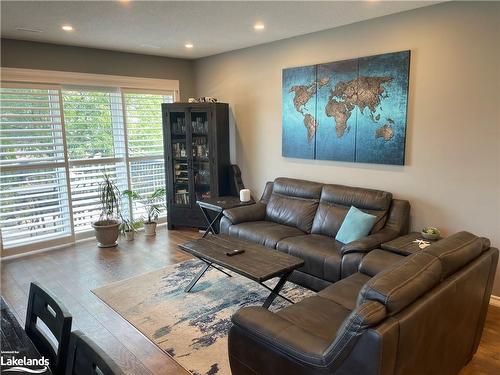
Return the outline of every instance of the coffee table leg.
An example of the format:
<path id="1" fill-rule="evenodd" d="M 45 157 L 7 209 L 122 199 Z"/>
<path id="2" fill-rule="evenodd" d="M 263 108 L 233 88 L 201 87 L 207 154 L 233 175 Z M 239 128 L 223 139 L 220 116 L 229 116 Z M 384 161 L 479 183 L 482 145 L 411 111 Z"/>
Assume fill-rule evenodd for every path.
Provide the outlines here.
<path id="1" fill-rule="evenodd" d="M 206 262 L 204 266 L 195 277 L 189 284 L 185 289 L 185 292 L 190 292 L 191 290 L 198 281 L 209 268 L 210 268 L 211 264 L 207 262 Z"/>
<path id="2" fill-rule="evenodd" d="M 268 309 L 269 307 L 277 296 L 280 296 L 279 293 L 286 282 L 291 273 L 292 272 L 290 272 L 283 275 L 282 275 L 280 279 L 276 285 L 272 290 L 270 294 L 267 298 L 263 305 L 264 308 Z M 289 301 L 287 298 L 283 297 L 284 298 L 288 301 Z"/>
<path id="3" fill-rule="evenodd" d="M 213 265 L 212 263 L 211 265 L 212 267 L 217 270 L 229 277 L 231 277 L 233 276 L 222 269 L 218 267 Z"/>

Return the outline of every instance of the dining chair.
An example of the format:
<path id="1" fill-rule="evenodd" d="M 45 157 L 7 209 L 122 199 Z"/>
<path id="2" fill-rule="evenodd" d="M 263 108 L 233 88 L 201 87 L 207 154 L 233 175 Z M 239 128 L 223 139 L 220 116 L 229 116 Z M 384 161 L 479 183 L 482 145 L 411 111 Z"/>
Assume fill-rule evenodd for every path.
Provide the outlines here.
<path id="1" fill-rule="evenodd" d="M 124 373 L 122 371 L 118 366 L 102 349 L 89 338 L 80 331 L 77 330 L 71 333 L 68 356 L 65 375 L 120 375 Z"/>
<path id="2" fill-rule="evenodd" d="M 64 374 L 72 322 L 72 317 L 66 309 L 57 299 L 44 289 L 37 282 L 32 282 L 30 286 L 25 328 L 26 333 L 42 356 L 49 359 L 49 366 L 54 375 Z"/>

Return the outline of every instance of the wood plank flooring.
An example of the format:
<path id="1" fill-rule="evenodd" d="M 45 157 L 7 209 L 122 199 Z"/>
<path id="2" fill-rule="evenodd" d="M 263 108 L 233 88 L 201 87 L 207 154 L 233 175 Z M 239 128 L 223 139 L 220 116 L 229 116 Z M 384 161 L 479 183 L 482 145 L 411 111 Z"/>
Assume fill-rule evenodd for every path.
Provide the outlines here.
<path id="1" fill-rule="evenodd" d="M 31 281 L 38 281 L 55 294 L 73 315 L 73 327 L 83 331 L 108 353 L 127 374 L 188 374 L 187 371 L 93 294 L 91 290 L 114 281 L 122 280 L 191 258 L 192 257 L 176 249 L 178 244 L 200 236 L 197 231 L 186 230 L 180 231 L 167 231 L 166 226 L 160 226 L 156 238 L 147 237 L 140 233 L 134 242 L 121 241 L 117 248 L 98 249 L 94 240 L 85 241 L 60 249 L 1 262 L 1 292 L 17 318 L 24 325 L 29 285 Z"/>
<path id="2" fill-rule="evenodd" d="M 127 374 L 189 374 L 180 365 L 157 347 L 119 315 L 112 310 L 92 293 L 91 289 L 116 281 L 125 279 L 188 259 L 191 256 L 179 250 L 177 245 L 200 236 L 197 231 L 189 230 L 167 231 L 166 226 L 160 226 L 156 238 L 149 238 L 141 234 L 134 242 L 121 241 L 116 249 L 100 249 L 96 247 L 94 239 L 56 250 L 1 262 L 1 292 L 18 320 L 24 325 L 29 282 L 36 280 L 49 289 L 62 301 L 74 317 L 74 329 L 81 329 L 109 354 Z M 500 308 L 490 306 L 480 347 L 474 358 L 459 375 L 479 375 L 500 374 Z"/>

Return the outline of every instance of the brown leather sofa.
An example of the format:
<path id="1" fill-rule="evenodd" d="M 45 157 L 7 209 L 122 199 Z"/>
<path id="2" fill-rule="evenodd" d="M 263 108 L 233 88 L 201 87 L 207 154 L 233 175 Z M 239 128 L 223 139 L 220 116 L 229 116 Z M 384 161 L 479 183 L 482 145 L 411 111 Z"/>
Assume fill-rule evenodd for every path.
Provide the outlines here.
<path id="1" fill-rule="evenodd" d="M 460 232 L 412 255 L 407 256 L 382 250 L 374 250 L 363 259 L 358 272 L 324 289 L 316 295 L 274 313 L 258 306 L 240 309 L 232 318 L 233 325 L 229 333 L 229 357 L 233 375 L 258 374 L 296 374 L 431 375 L 457 374 L 477 350 L 484 324 L 498 258 L 498 249 L 491 248 L 489 241 L 466 232 Z"/>
<path id="2" fill-rule="evenodd" d="M 220 232 L 258 243 L 298 257 L 304 260 L 305 264 L 300 270 L 293 273 L 290 280 L 317 291 L 356 272 L 363 256 L 371 250 L 379 247 L 382 242 L 386 242 L 408 232 L 410 206 L 408 201 L 393 199 L 391 193 L 383 191 L 338 185 L 324 184 L 309 181 L 287 178 L 278 178 L 273 182 L 268 182 L 260 201 L 253 205 L 226 210 L 220 224 Z M 362 239 L 344 245 L 334 239 L 351 205 L 378 217 L 370 234 Z"/>

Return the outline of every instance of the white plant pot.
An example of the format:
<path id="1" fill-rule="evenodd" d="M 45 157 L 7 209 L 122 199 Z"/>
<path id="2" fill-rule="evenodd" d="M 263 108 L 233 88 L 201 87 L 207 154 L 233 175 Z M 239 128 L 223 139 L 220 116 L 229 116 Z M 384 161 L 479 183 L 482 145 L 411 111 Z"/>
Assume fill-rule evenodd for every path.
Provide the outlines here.
<path id="1" fill-rule="evenodd" d="M 144 232 L 146 236 L 152 236 L 156 235 L 156 228 L 157 224 L 156 222 L 152 222 L 150 223 L 144 223 Z"/>
<path id="2" fill-rule="evenodd" d="M 125 234 L 126 241 L 133 241 L 135 236 L 135 232 L 133 231 L 126 231 Z"/>

